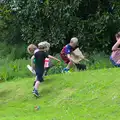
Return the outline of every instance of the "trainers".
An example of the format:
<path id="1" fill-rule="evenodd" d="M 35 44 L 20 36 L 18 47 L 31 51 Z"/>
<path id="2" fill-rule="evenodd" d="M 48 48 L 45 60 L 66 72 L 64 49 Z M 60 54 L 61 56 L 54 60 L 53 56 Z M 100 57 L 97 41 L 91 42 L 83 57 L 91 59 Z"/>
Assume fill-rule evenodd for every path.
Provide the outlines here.
<path id="1" fill-rule="evenodd" d="M 35 87 L 32 91 L 33 94 L 35 90 Z"/>
<path id="2" fill-rule="evenodd" d="M 65 68 L 62 70 L 62 73 L 69 73 L 69 69 Z"/>
<path id="3" fill-rule="evenodd" d="M 33 95 L 36 95 L 34 96 L 39 97 L 39 95 L 38 91 L 34 89 L 33 91 Z"/>

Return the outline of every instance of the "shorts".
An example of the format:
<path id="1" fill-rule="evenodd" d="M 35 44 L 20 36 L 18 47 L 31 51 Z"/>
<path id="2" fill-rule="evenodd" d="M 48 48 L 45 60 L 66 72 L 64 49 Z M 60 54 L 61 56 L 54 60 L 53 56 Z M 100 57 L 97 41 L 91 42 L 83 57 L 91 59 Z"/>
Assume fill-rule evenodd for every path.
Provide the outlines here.
<path id="1" fill-rule="evenodd" d="M 39 82 L 43 82 L 44 81 L 43 77 L 44 71 L 44 69 L 36 68 L 35 69 L 37 79 Z"/>
<path id="2" fill-rule="evenodd" d="M 120 64 L 118 64 L 115 62 L 114 61 L 110 55 L 110 60 L 114 66 L 119 67 L 120 67 Z"/>
<path id="3" fill-rule="evenodd" d="M 64 61 L 67 65 L 70 61 L 66 55 L 64 54 L 60 54 L 61 57 L 63 61 Z"/>

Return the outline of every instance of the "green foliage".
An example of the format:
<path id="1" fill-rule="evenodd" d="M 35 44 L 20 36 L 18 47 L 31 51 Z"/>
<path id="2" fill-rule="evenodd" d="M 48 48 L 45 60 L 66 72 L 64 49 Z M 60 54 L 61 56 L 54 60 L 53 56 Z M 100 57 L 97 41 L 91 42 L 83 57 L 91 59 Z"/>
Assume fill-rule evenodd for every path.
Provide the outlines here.
<path id="1" fill-rule="evenodd" d="M 110 68 L 114 68 L 114 67 L 110 61 L 109 58 L 110 57 L 103 52 L 100 53 L 96 52 L 92 53 L 94 54 L 87 55 L 88 57 L 87 58 L 89 59 L 89 63 L 88 61 L 81 61 L 80 64 L 85 64 L 87 66 L 87 70 L 92 70 L 103 69 Z M 55 66 L 54 67 L 50 69 L 49 74 L 57 74 L 62 72 L 60 71 L 64 70 L 62 69 L 68 65 L 64 64 L 65 63 L 61 60 L 62 61 L 61 64 L 54 63 Z M 76 71 L 73 67 L 71 70 L 71 72 Z M 56 57 L 60 59 L 60 57 L 57 53 Z"/>
<path id="2" fill-rule="evenodd" d="M 16 44 L 12 45 L 7 43 L 2 42 L 1 44 L 0 42 L 0 57 L 1 59 L 5 59 L 5 58 L 9 60 L 12 60 L 24 58 L 28 56 L 27 51 L 27 46 L 24 44 L 20 45 L 22 44 Z"/>
<path id="3" fill-rule="evenodd" d="M 96 51 L 103 51 L 107 53 L 109 53 L 114 39 L 114 34 L 120 30 L 119 22 L 120 12 L 120 1 L 116 0 L 105 0 L 107 1 L 99 0 L 91 0 L 87 1 L 83 0 L 64 1 L 52 0 L 43 0 L 43 4 L 38 0 L 9 0 L 9 1 L 5 3 L 0 5 L 0 10 L 3 12 L 0 15 L 2 18 L 0 21 L 0 28 L 3 32 L 1 37 L 0 39 L 4 40 L 10 43 L 19 43 L 24 41 L 26 43 L 37 43 L 41 41 L 46 40 L 51 43 L 52 52 L 59 52 L 63 45 L 69 42 L 70 38 L 74 36 L 76 36 L 79 38 L 79 42 L 82 49 L 87 52 Z"/>
<path id="4" fill-rule="evenodd" d="M 12 80 L 16 78 L 19 78 L 32 77 L 32 75 L 30 71 L 28 70 L 27 69 L 27 64 L 29 64 L 29 61 L 24 59 L 21 59 L 13 61 L 8 60 L 4 59 L 1 59 L 0 62 L 1 67 L 0 68 L 0 81 L 7 81 Z"/>
<path id="5" fill-rule="evenodd" d="M 0 32 L 1 30 L 0 37 L 1 42 L 0 47 L 0 57 L 2 62 L 6 58 L 7 63 L 16 59 L 27 57 L 26 48 L 26 44 L 31 43 L 37 43 L 41 41 L 45 40 L 51 43 L 51 49 L 52 53 L 58 53 L 62 49 L 63 45 L 68 43 L 71 37 L 75 36 L 79 38 L 79 43 L 82 50 L 91 55 L 94 51 L 109 53 L 112 45 L 113 44 L 112 40 L 114 39 L 114 34 L 120 30 L 120 23 L 119 19 L 120 15 L 120 1 L 116 0 L 110 0 L 111 7 L 108 3 L 101 0 L 91 0 L 87 1 L 83 0 L 76 1 L 76 0 L 71 1 L 45 0 L 41 4 L 39 0 L 10 0 L 0 4 Z M 87 62 L 88 69 L 92 69 L 114 67 L 110 63 L 108 58 L 110 57 L 103 54 L 97 55 L 95 54 L 87 58 L 89 58 L 91 62 Z M 56 62 L 55 65 L 49 72 L 49 74 L 58 73 L 65 67 L 64 62 L 60 65 L 56 65 Z M 1 77 L 7 79 L 12 74 L 8 71 L 14 71 L 9 68 L 9 70 L 4 67 L 3 71 L 4 71 Z M 110 7 L 112 11 L 108 11 Z M 94 61 L 93 64 L 91 61 Z"/>
<path id="6" fill-rule="evenodd" d="M 20 27 L 19 20 L 16 15 L 14 11 L 13 10 L 12 8 L 11 10 L 11 6 L 7 1 L 6 3 L 0 4 L 0 12 L 1 10 L 0 15 L 0 32 L 1 30 L 0 37 L 1 35 L 0 40 L 2 42 L 4 41 L 10 44 L 14 44 L 18 43 L 17 44 L 22 42 L 21 36 L 21 32 Z"/>
<path id="7" fill-rule="evenodd" d="M 25 60 L 24 57 L 28 55 L 26 52 L 26 45 L 14 45 L 12 46 L 8 44 L 4 43 L 0 43 L 0 75 L 0 81 L 6 81 L 11 80 L 17 77 L 22 77 L 33 76 L 29 70 L 27 70 L 26 65 L 29 64 L 30 64 L 30 60 Z M 95 52 L 95 53 L 88 55 L 86 55 L 89 60 L 89 62 L 82 61 L 81 63 L 87 64 L 86 65 L 89 71 L 90 70 L 97 69 L 110 68 L 114 67 L 109 60 L 109 56 L 102 52 L 101 53 Z M 59 54 L 54 55 L 54 56 L 61 60 L 61 64 L 58 64 L 56 61 L 52 60 L 51 60 L 54 65 L 49 71 L 47 75 L 56 74 L 62 73 L 61 72 L 66 65 L 61 59 Z M 74 69 L 70 70 L 73 71 L 74 71 Z"/>
<path id="8" fill-rule="evenodd" d="M 103 69 L 109 68 L 113 68 L 114 67 L 111 62 L 109 58 L 109 56 L 102 52 L 103 53 L 95 53 L 87 59 L 89 59 L 89 62 L 86 62 L 86 64 L 89 70 Z"/>
<path id="9" fill-rule="evenodd" d="M 7 59 L 4 59 L 4 57 L 0 59 L 0 81 L 4 81 L 8 80 L 6 81 L 12 80 L 18 77 L 18 78 L 31 77 L 33 76 L 31 72 L 26 68 L 27 64 L 30 64 L 30 60 L 21 59 L 15 60 L 12 59 L 13 55 L 14 54 L 10 54 L 10 55 L 5 58 Z M 86 64 L 88 70 L 104 69 L 108 68 L 112 68 L 114 67 L 111 63 L 109 59 L 109 56 L 104 54 L 105 53 L 101 53 L 97 54 L 95 52 L 93 55 L 88 57 L 89 61 L 89 62 L 82 61 L 81 63 Z M 49 70 L 48 75 L 55 74 L 60 74 L 62 71 L 65 66 L 66 68 L 66 66 L 63 61 L 59 65 L 56 61 L 52 61 L 52 63 L 55 65 Z M 75 69 L 71 69 L 71 72 L 77 71 Z M 60 56 L 58 55 L 55 56 L 60 59 Z"/>

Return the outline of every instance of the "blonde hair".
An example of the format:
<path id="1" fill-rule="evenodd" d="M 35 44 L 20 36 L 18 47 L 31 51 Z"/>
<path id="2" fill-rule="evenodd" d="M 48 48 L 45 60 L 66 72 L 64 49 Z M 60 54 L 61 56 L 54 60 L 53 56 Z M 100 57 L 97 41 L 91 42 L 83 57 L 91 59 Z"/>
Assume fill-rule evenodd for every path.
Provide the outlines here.
<path id="1" fill-rule="evenodd" d="M 74 37 L 72 38 L 71 38 L 70 42 L 76 44 L 78 43 L 78 38 Z"/>
<path id="2" fill-rule="evenodd" d="M 27 50 L 29 54 L 34 54 L 31 52 L 34 52 L 37 48 L 38 47 L 33 44 L 30 44 L 27 48 Z"/>
<path id="3" fill-rule="evenodd" d="M 38 45 L 39 50 L 40 49 L 44 49 L 44 51 L 49 51 L 50 47 L 50 43 L 49 43 L 46 41 L 42 42 L 41 41 Z"/>

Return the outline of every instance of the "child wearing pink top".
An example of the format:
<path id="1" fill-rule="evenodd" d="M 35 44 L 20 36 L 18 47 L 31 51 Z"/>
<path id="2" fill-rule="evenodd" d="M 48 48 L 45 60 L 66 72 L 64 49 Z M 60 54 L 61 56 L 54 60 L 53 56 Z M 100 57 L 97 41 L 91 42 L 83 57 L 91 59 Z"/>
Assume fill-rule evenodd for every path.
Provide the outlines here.
<path id="1" fill-rule="evenodd" d="M 120 67 L 120 47 L 119 49 L 120 41 L 120 32 L 119 32 L 114 36 L 116 37 L 116 41 L 117 41 L 112 48 L 112 53 L 110 57 L 110 60 L 114 66 L 119 67 Z"/>
<path id="2" fill-rule="evenodd" d="M 46 58 L 44 64 L 45 71 L 44 72 L 44 76 L 47 76 L 47 74 L 50 68 L 52 68 L 54 66 L 51 61 L 50 58 Z"/>

